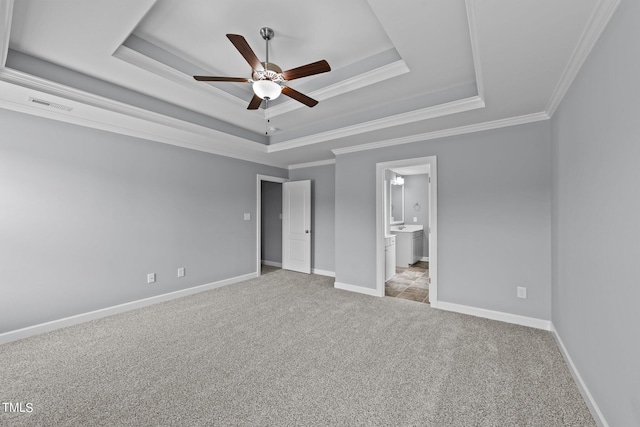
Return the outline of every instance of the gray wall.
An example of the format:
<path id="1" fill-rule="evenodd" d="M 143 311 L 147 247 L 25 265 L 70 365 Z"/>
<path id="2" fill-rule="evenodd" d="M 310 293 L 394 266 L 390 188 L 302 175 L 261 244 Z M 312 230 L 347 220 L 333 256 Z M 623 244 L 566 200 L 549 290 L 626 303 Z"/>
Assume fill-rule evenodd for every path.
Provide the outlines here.
<path id="1" fill-rule="evenodd" d="M 282 184 L 274 182 L 262 181 L 261 202 L 262 202 L 261 211 L 261 260 L 282 264 L 282 221 L 281 217 L 282 211 Z"/>
<path id="2" fill-rule="evenodd" d="M 290 180 L 311 180 L 312 200 L 312 268 L 331 272 L 335 272 L 335 238 L 335 164 L 330 164 L 305 168 L 293 169 L 289 171 Z"/>
<path id="3" fill-rule="evenodd" d="M 0 333 L 73 315 L 254 272 L 256 255 L 256 173 L 286 177 L 286 170 L 269 167 L 7 111 L 0 110 L 0 270 L 2 297 L 0 301 Z M 157 273 L 157 283 L 146 284 L 146 274 Z M 186 267 L 186 278 L 177 278 L 177 267 Z M 251 221 L 243 221 L 244 212 L 251 213 Z"/>
<path id="4" fill-rule="evenodd" d="M 423 225 L 424 229 L 423 246 L 423 257 L 428 257 L 428 237 L 429 213 L 428 174 L 420 174 L 418 175 L 408 175 L 404 177 L 405 181 L 404 187 L 405 189 L 405 224 L 414 224 Z M 416 211 L 414 207 L 417 202 L 419 205 L 419 211 Z M 414 217 L 418 220 L 415 222 L 413 221 Z"/>
<path id="5" fill-rule="evenodd" d="M 438 165 L 438 292 L 440 300 L 455 303 L 550 320 L 550 231 L 551 195 L 550 122 L 540 122 L 525 125 L 368 151 L 339 155 L 336 160 L 336 282 L 375 289 L 376 184 L 375 179 L 377 162 L 436 155 Z M 516 299 L 516 286 L 528 287 L 528 300 Z"/>
<path id="6" fill-rule="evenodd" d="M 553 323 L 568 352 L 610 426 L 640 426 L 640 319 L 638 306 L 640 299 L 640 133 L 640 56 L 638 48 L 640 37 L 640 1 L 623 0 L 612 20 L 581 70 L 552 120 L 552 133 L 554 166 L 553 195 Z"/>

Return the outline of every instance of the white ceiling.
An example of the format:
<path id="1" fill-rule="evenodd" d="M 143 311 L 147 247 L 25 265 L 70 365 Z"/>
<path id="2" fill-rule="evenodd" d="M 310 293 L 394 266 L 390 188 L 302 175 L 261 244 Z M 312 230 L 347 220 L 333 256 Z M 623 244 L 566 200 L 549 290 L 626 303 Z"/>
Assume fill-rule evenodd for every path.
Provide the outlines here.
<path id="1" fill-rule="evenodd" d="M 98 1 L 0 0 L 0 22 L 4 23 L 0 77 L 0 107 L 163 142 L 284 167 L 332 159 L 334 154 L 534 121 L 549 119 L 620 0 L 405 0 L 401 3 L 384 0 L 325 0 L 321 2 L 302 2 L 290 0 L 217 2 L 201 0 L 122 0 Z M 250 78 L 250 67 L 226 37 L 227 33 L 242 34 L 262 61 L 266 47 L 258 32 L 263 25 L 273 28 L 276 34 L 270 45 L 270 61 L 288 69 L 326 58 L 333 71 L 290 82 L 289 86 L 321 101 L 312 109 L 283 96 L 266 110 L 246 111 L 251 95 L 250 84 L 195 82 L 193 73 Z M 71 107 L 69 112 L 28 102 L 29 96 Z"/>

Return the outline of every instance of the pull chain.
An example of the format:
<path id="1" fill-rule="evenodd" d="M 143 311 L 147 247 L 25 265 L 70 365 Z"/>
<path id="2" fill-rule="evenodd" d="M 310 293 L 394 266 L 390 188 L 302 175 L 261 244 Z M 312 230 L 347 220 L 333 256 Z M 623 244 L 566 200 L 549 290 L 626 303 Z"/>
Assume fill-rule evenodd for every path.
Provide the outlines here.
<path id="1" fill-rule="evenodd" d="M 269 99 L 265 99 L 265 135 L 268 135 L 270 121 L 268 105 Z"/>

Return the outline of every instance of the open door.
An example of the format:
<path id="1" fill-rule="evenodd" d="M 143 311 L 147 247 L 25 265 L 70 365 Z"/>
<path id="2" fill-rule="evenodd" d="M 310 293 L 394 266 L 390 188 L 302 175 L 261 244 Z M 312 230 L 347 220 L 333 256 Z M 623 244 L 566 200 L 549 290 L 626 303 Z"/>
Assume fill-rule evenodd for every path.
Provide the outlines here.
<path id="1" fill-rule="evenodd" d="M 311 180 L 283 182 L 283 225 L 282 223 L 283 237 L 282 242 L 283 246 L 282 267 L 281 268 L 311 274 Z"/>

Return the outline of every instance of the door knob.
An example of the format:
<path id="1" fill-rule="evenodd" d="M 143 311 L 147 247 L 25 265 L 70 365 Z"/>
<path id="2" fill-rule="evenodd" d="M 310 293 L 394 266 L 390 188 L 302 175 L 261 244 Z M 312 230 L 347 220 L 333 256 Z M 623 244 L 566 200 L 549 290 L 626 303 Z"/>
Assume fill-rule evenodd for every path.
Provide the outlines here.
<path id="1" fill-rule="evenodd" d="M 305 230 L 305 233 L 308 234 L 309 232 L 309 230 Z"/>

